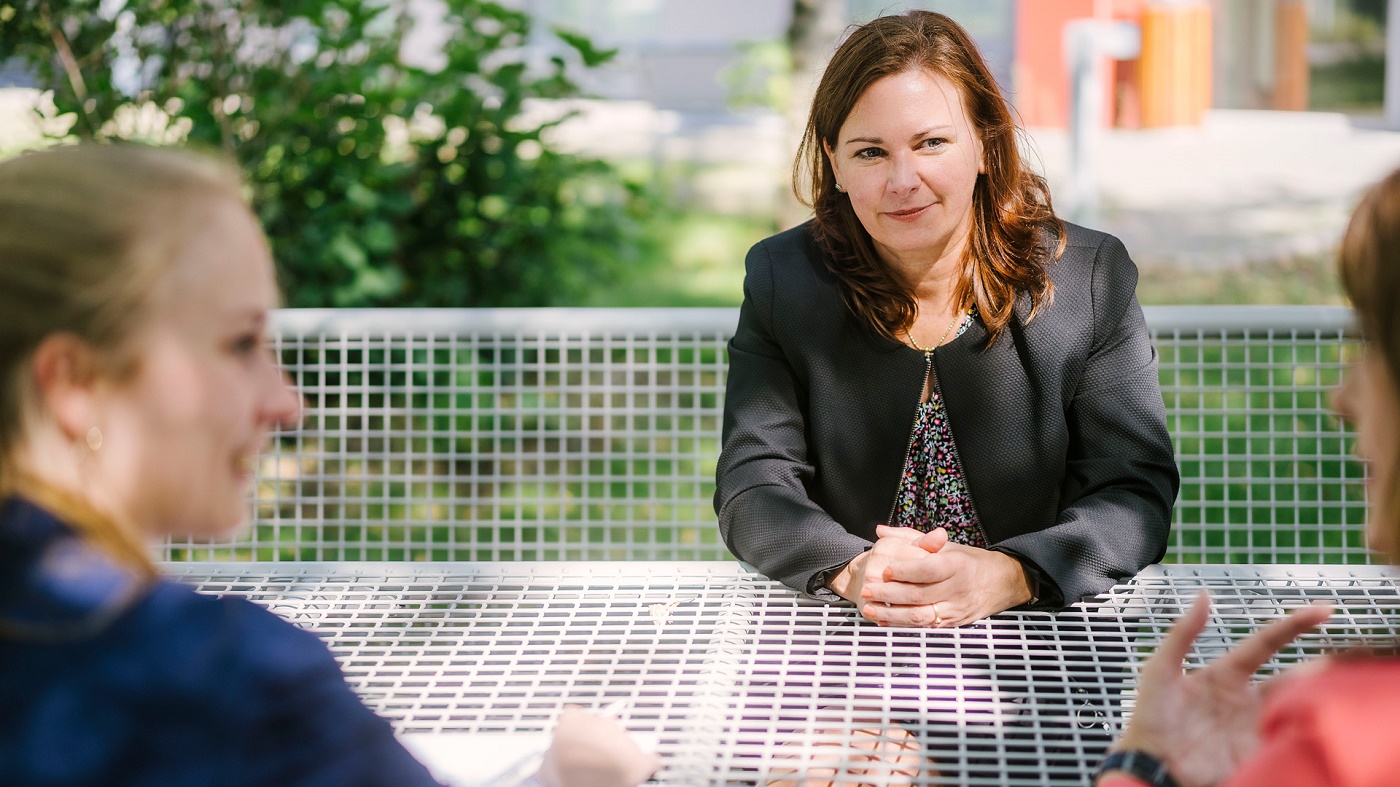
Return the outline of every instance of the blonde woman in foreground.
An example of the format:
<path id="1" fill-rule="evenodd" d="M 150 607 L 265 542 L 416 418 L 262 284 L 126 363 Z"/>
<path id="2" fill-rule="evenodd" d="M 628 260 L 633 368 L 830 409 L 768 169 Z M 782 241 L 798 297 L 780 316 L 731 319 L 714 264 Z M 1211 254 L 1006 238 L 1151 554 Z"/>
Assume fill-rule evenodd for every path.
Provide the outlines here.
<path id="1" fill-rule="evenodd" d="M 1261 630 L 1206 668 L 1183 675 L 1182 663 L 1208 619 L 1208 601 L 1201 597 L 1180 620 L 1142 670 L 1138 704 L 1126 732 L 1112 748 L 1096 783 L 1100 787 L 1231 785 L 1235 787 L 1302 785 L 1356 787 L 1400 784 L 1400 752 L 1392 725 L 1400 720 L 1400 651 L 1340 654 L 1258 687 L 1251 682 L 1255 671 L 1294 638 L 1328 618 L 1327 607 L 1309 606 Z M 1340 254 L 1341 279 L 1369 343 L 1334 396 L 1334 408 L 1357 428 L 1356 452 L 1368 466 L 1367 480 L 1370 506 L 1367 535 L 1370 547 L 1400 563 L 1400 348 L 1400 172 L 1395 172 L 1371 190 L 1353 214 Z"/>
<path id="2" fill-rule="evenodd" d="M 358 701 L 323 642 L 244 599 L 208 597 L 159 576 L 149 557 L 153 543 L 169 535 L 214 536 L 243 522 L 256 458 L 271 429 L 295 425 L 300 402 L 266 348 L 267 321 L 279 297 L 267 242 L 241 195 L 237 171 L 220 161 L 177 151 L 93 145 L 57 148 L 0 163 L 0 681 L 0 785 L 422 785 L 438 783 L 395 739 L 390 726 Z M 550 787 L 622 787 L 640 782 L 658 767 L 610 720 L 567 711 L 535 781 Z"/>

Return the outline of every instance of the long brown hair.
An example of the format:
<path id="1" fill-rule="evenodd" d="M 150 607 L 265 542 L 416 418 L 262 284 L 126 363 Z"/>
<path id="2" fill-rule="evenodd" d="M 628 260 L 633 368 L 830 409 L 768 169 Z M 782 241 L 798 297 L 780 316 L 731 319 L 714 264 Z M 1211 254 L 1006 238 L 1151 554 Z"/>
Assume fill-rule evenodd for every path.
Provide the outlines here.
<path id="1" fill-rule="evenodd" d="M 1381 356 L 1393 390 L 1400 390 L 1400 170 L 1396 170 L 1371 189 L 1356 208 L 1343 238 L 1339 258 L 1339 271 L 1344 290 L 1356 310 L 1364 335 L 1370 343 L 1370 351 Z M 1400 563 L 1400 477 L 1385 479 L 1375 487 L 1390 496 L 1384 509 L 1394 520 L 1383 524 L 1389 529 L 1392 552 L 1389 556 L 1391 563 Z M 1400 456 L 1392 457 L 1392 472 L 1400 474 Z"/>
<path id="2" fill-rule="evenodd" d="M 16 460 L 40 407 L 31 367 L 34 352 L 46 338 L 59 333 L 75 335 L 95 351 L 104 375 L 118 380 L 137 371 L 136 339 L 168 291 L 179 248 L 199 226 L 200 217 L 211 200 L 243 201 L 240 175 L 234 166 L 220 159 L 185 151 L 128 146 L 84 144 L 28 153 L 0 163 L 0 346 L 0 495 L 18 493 L 49 509 L 119 560 L 151 574 L 153 569 L 145 546 L 132 526 L 95 509 L 73 491 L 49 488 Z"/>
<path id="3" fill-rule="evenodd" d="M 972 231 L 954 296 L 957 309 L 976 304 L 993 342 L 1011 319 L 1018 294 L 1025 293 L 1030 300 L 1032 316 L 1051 302 L 1054 293 L 1046 265 L 1062 253 L 1065 243 L 1065 225 L 1055 216 L 1045 180 L 1024 166 L 1017 145 L 1018 127 L 978 49 L 964 29 L 942 13 L 914 10 L 901 15 L 881 17 L 856 29 L 836 50 L 816 90 L 807 126 L 793 168 L 793 187 L 798 199 L 814 208 L 814 233 L 848 307 L 869 329 L 892 341 L 915 320 L 918 304 L 913 294 L 883 262 L 846 196 L 835 188 L 834 173 L 823 146 L 836 147 L 839 130 L 863 92 L 879 79 L 920 67 L 939 75 L 958 87 L 971 123 L 982 140 L 986 168 L 974 187 Z"/>

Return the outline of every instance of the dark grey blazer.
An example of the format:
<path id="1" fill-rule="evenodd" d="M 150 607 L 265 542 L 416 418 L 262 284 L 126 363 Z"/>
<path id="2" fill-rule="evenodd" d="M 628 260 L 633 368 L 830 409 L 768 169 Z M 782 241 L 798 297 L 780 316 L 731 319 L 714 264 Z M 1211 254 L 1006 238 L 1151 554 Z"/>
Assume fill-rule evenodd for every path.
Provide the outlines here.
<path id="1" fill-rule="evenodd" d="M 992 347 L 979 320 L 934 354 L 934 369 L 978 518 L 992 546 L 1039 568 L 1041 608 L 1058 608 L 1105 589 L 1163 557 L 1178 480 L 1159 386 L 1156 358 L 1135 293 L 1137 271 L 1120 241 L 1105 234 L 1068 224 L 1068 247 L 1050 269 L 1055 286 L 1054 304 L 1027 323 L 1028 299 L 1023 299 L 1012 322 Z M 806 224 L 759 242 L 747 255 L 745 297 L 729 352 L 729 371 L 715 505 L 724 541 L 736 556 L 795 589 L 832 601 L 838 598 L 820 584 L 826 573 L 872 546 L 875 527 L 890 517 L 926 372 L 924 354 L 865 330 L 845 306 Z"/>

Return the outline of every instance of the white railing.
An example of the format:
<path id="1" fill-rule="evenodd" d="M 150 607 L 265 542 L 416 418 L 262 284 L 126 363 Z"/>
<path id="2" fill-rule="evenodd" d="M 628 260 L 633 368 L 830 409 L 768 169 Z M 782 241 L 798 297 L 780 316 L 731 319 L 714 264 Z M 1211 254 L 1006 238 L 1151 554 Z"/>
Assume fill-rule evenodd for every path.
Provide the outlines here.
<path id="1" fill-rule="evenodd" d="M 727 342 L 737 321 L 736 309 L 486 309 L 478 310 L 284 310 L 275 317 L 275 347 L 307 401 L 302 428 L 281 436 L 259 465 L 254 525 L 233 541 L 208 544 L 170 543 L 165 557 L 178 560 L 349 561 L 364 560 L 709 560 L 729 557 L 719 538 L 711 503 L 721 430 Z M 1361 469 L 1349 455 L 1350 439 L 1326 405 L 1356 342 L 1348 310 L 1328 307 L 1158 307 L 1145 310 L 1161 355 L 1163 392 L 1183 480 L 1169 560 L 1194 563 L 1365 563 L 1360 525 L 1365 505 Z"/>

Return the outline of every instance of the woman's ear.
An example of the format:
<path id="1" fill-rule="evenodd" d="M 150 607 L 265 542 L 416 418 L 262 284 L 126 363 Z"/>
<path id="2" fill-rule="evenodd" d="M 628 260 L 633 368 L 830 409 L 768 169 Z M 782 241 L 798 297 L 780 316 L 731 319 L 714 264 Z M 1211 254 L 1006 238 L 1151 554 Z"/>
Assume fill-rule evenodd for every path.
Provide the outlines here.
<path id="1" fill-rule="evenodd" d="M 823 140 L 822 145 L 823 152 L 826 157 L 836 182 L 838 185 L 840 182 L 840 176 L 835 157 L 829 144 Z"/>
<path id="2" fill-rule="evenodd" d="M 75 441 L 87 434 L 99 421 L 97 398 L 101 377 L 96 353 L 87 342 L 72 333 L 57 333 L 45 338 L 34 351 L 31 362 L 31 369 L 38 397 L 37 407 L 58 425 L 68 440 Z"/>

